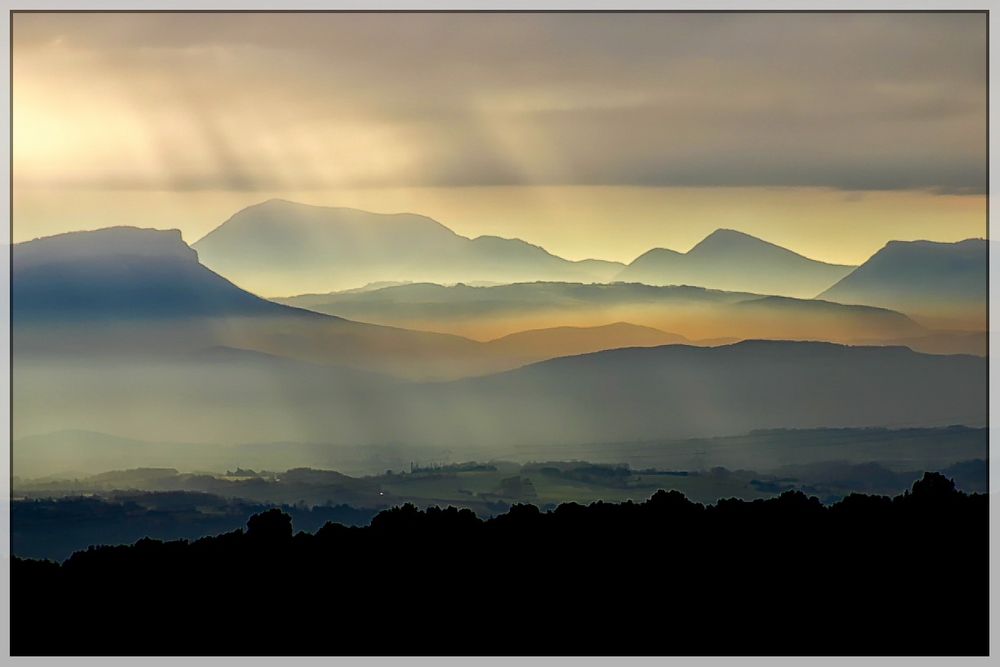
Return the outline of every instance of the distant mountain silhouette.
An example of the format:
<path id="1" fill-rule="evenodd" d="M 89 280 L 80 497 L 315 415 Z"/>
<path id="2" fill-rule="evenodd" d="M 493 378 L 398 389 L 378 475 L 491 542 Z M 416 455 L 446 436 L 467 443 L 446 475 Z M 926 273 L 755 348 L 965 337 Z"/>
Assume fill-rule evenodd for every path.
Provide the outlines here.
<path id="1" fill-rule="evenodd" d="M 957 243 L 944 243 L 925 241 L 891 241 L 863 264 L 836 284 L 819 294 L 819 298 L 843 303 L 871 305 L 895 309 L 943 328 L 985 329 L 987 325 L 988 243 L 985 239 L 968 239 Z"/>
<path id="2" fill-rule="evenodd" d="M 382 281 L 421 281 L 444 282 L 546 280 L 605 281 L 623 268 L 622 264 L 597 260 L 571 261 L 555 256 L 542 248 L 517 239 L 483 236 L 472 239 L 459 235 L 433 219 L 409 213 L 379 214 L 354 209 L 313 206 L 274 199 L 243 209 L 193 245 L 205 264 L 254 292 L 269 296 L 359 287 L 367 283 Z"/>
<path id="3" fill-rule="evenodd" d="M 653 249 L 638 257 L 616 276 L 615 281 L 640 282 L 652 285 L 693 285 L 716 289 L 808 298 L 846 275 L 855 267 L 825 263 L 810 259 L 776 245 L 735 230 L 718 229 L 686 253 L 660 248 Z"/>
<path id="4" fill-rule="evenodd" d="M 366 291 L 308 295 L 275 300 L 282 303 L 347 318 L 386 325 L 437 331 L 486 339 L 524 330 L 566 326 L 595 326 L 618 320 L 671 332 L 693 340 L 724 338 L 768 338 L 836 341 L 917 338 L 927 333 L 921 326 L 905 316 L 889 310 L 786 297 L 768 297 L 742 292 L 727 292 L 687 286 L 652 286 L 636 283 L 590 284 L 539 282 L 483 287 L 412 284 Z"/>

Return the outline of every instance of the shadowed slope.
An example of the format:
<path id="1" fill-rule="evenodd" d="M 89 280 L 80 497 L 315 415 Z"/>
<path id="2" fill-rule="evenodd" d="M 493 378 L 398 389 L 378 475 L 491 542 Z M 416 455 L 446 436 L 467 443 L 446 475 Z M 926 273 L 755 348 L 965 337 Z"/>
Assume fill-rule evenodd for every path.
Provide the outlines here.
<path id="1" fill-rule="evenodd" d="M 197 253 L 185 244 L 178 230 L 164 231 L 131 227 L 115 227 L 93 231 L 68 233 L 17 244 L 13 246 L 13 315 L 15 324 L 40 321 L 67 322 L 107 319 L 170 318 L 210 316 L 288 316 L 309 317 L 309 313 L 273 303 L 246 292 L 199 263 Z"/>

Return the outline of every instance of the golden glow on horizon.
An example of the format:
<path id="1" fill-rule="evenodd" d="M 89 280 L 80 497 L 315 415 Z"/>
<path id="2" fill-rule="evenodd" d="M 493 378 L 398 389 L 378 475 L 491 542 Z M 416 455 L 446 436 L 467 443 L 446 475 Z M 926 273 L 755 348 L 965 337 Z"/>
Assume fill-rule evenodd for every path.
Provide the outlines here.
<path id="1" fill-rule="evenodd" d="M 890 240 L 917 240 L 955 241 L 986 235 L 986 201 L 984 196 L 937 195 L 923 192 L 847 192 L 810 188 L 493 187 L 483 188 L 357 189 L 353 190 L 255 193 L 206 191 L 166 192 L 17 189 L 14 198 L 14 242 L 69 231 L 119 225 L 180 229 L 188 243 L 195 242 L 240 209 L 275 196 L 316 205 L 344 206 L 389 213 L 406 211 L 429 215 L 464 236 L 493 235 L 521 238 L 569 259 L 597 258 L 628 262 L 654 246 L 685 251 L 718 227 L 738 229 L 821 261 L 854 264 L 861 263 Z"/>
<path id="2" fill-rule="evenodd" d="M 16 14 L 14 17 L 13 86 L 14 240 L 119 224 L 180 229 L 192 243 L 243 207 L 274 197 L 314 204 L 429 215 L 461 234 L 518 237 L 569 259 L 598 258 L 627 262 L 655 246 L 684 251 L 718 227 L 738 229 L 822 261 L 856 264 L 893 239 L 952 241 L 985 235 L 985 20 L 977 16 L 778 15 L 397 15 Z"/>

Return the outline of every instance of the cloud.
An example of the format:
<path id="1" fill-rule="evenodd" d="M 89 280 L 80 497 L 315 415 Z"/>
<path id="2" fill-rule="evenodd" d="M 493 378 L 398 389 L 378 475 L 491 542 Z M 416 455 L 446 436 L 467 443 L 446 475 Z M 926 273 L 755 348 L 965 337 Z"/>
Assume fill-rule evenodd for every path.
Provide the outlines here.
<path id="1" fill-rule="evenodd" d="M 15 14 L 14 22 L 15 182 L 97 188 L 254 190 L 312 186 L 377 187 L 495 185 L 817 186 L 853 190 L 918 189 L 979 194 L 986 190 L 986 14 L 325 14 Z"/>

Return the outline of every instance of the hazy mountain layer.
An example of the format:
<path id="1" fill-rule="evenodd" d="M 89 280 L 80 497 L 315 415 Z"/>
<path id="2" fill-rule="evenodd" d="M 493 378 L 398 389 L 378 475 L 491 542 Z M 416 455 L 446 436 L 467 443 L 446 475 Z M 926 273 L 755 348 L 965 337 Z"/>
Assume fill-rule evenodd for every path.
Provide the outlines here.
<path id="1" fill-rule="evenodd" d="M 657 247 L 627 265 L 600 260 L 568 261 L 526 241 L 487 236 L 468 239 L 430 218 L 413 214 L 377 214 L 354 209 L 312 206 L 280 200 L 272 200 L 244 209 L 194 244 L 205 264 L 253 292 L 267 296 L 348 289 L 379 282 L 502 283 L 531 281 L 606 282 L 613 280 L 661 285 L 689 285 L 729 290 L 809 298 L 847 275 L 854 267 L 821 263 L 741 232 L 718 229 L 685 254 Z"/>
<path id="2" fill-rule="evenodd" d="M 290 294 L 357 287 L 376 281 L 424 281 L 443 282 L 547 280 L 607 281 L 624 267 L 619 263 L 596 260 L 570 261 L 551 254 L 544 249 L 520 240 L 486 236 L 471 239 L 461 236 L 429 217 L 406 213 L 387 215 L 345 208 L 311 206 L 280 200 L 271 200 L 242 210 L 193 245 L 205 264 L 245 288 L 262 295 Z"/>
<path id="3" fill-rule="evenodd" d="M 280 361 L 225 359 L 209 364 L 196 360 L 167 363 L 17 363 L 14 369 L 14 436 L 71 429 L 98 431 L 132 438 L 198 442 L 246 442 L 307 441 L 346 445 L 398 443 L 458 449 L 696 437 L 745 433 L 760 428 L 985 425 L 987 361 L 979 357 L 923 355 L 904 348 L 850 347 L 821 343 L 750 341 L 713 348 L 672 345 L 650 348 L 631 348 L 556 359 L 488 377 L 433 384 L 400 383 L 373 375 L 320 367 L 301 368 Z"/>
<path id="4" fill-rule="evenodd" d="M 635 469 L 708 470 L 719 467 L 779 473 L 790 467 L 819 469 L 836 465 L 856 467 L 876 463 L 893 472 L 921 469 L 944 469 L 966 460 L 990 458 L 987 428 L 950 427 L 893 429 L 878 428 L 798 429 L 760 430 L 737 436 L 685 439 L 660 439 L 631 442 L 553 444 L 491 448 L 488 452 L 455 448 L 423 447 L 410 444 L 337 446 L 326 442 L 278 441 L 234 444 L 205 442 L 162 442 L 124 438 L 88 431 L 60 431 L 18 438 L 14 443 L 15 492 L 31 491 L 40 496 L 45 490 L 75 492 L 129 488 L 154 490 L 133 477 L 102 475 L 97 486 L 68 486 L 58 480 L 76 480 L 112 470 L 144 468 L 162 471 L 167 468 L 218 473 L 244 468 L 258 471 L 302 467 L 334 469 L 355 476 L 410 470 L 410 463 L 432 466 L 485 457 L 521 463 L 576 460 L 608 465 L 625 464 Z"/>
<path id="5" fill-rule="evenodd" d="M 203 266 L 177 233 L 133 228 L 116 228 L 60 235 L 14 246 L 14 345 L 19 359 L 98 358 L 110 363 L 133 358 L 165 363 L 188 359 L 206 349 L 237 348 L 323 365 L 344 366 L 408 378 L 445 379 L 494 372 L 549 358 L 623 347 L 645 347 L 705 338 L 768 337 L 841 340 L 918 337 L 923 330 L 903 316 L 886 310 L 682 287 L 653 287 L 635 284 L 589 285 L 566 283 L 531 283 L 486 287 L 415 284 L 285 300 L 289 303 L 375 322 L 365 324 L 259 299 Z M 453 335 L 404 330 L 400 326 L 477 334 L 494 340 L 484 343 Z"/>
<path id="6" fill-rule="evenodd" d="M 180 233 L 132 228 L 117 228 L 61 235 L 14 245 L 14 345 L 19 359 L 98 358 L 110 363 L 134 357 L 165 363 L 186 359 L 207 349 L 231 347 L 327 365 L 334 364 L 407 377 L 450 378 L 502 370 L 562 354 L 575 354 L 622 346 L 655 345 L 683 341 L 683 337 L 623 324 L 588 330 L 563 329 L 545 332 L 537 331 L 487 345 L 461 337 L 359 323 L 267 301 L 246 292 L 198 263 L 198 255 L 181 241 Z"/>
<path id="7" fill-rule="evenodd" d="M 969 239 L 955 243 L 942 243 L 926 241 L 892 241 L 844 279 L 820 294 L 821 298 L 843 303 L 864 304 L 896 309 L 927 322 L 929 326 L 985 330 L 987 325 L 988 265 L 988 242 L 983 239 Z"/>
<path id="8" fill-rule="evenodd" d="M 734 230 L 720 229 L 711 234 L 686 253 L 660 248 L 652 249 L 632 262 L 614 278 L 619 281 L 638 282 L 654 285 L 693 285 L 716 289 L 808 298 L 841 279 L 855 268 L 851 266 L 829 264 L 810 259 L 776 245 Z"/>
<path id="9" fill-rule="evenodd" d="M 609 325 L 589 327 L 559 327 L 518 332 L 487 342 L 487 348 L 497 354 L 509 359 L 522 359 L 524 363 L 563 356 L 575 355 L 610 349 L 629 347 L 649 347 L 686 342 L 690 342 L 682 336 L 661 331 L 656 329 L 621 322 Z"/>
<path id="10" fill-rule="evenodd" d="M 917 323 L 894 311 L 820 301 L 754 295 L 682 286 L 651 286 L 639 284 L 615 283 L 606 285 L 559 283 L 522 283 L 510 285 L 483 287 L 413 284 L 368 291 L 302 296 L 278 300 L 282 303 L 362 321 L 458 334 L 486 340 L 521 330 L 562 326 L 593 326 L 620 320 L 678 334 L 692 340 L 723 338 L 763 338 L 844 341 L 856 339 L 915 338 L 927 333 Z"/>

